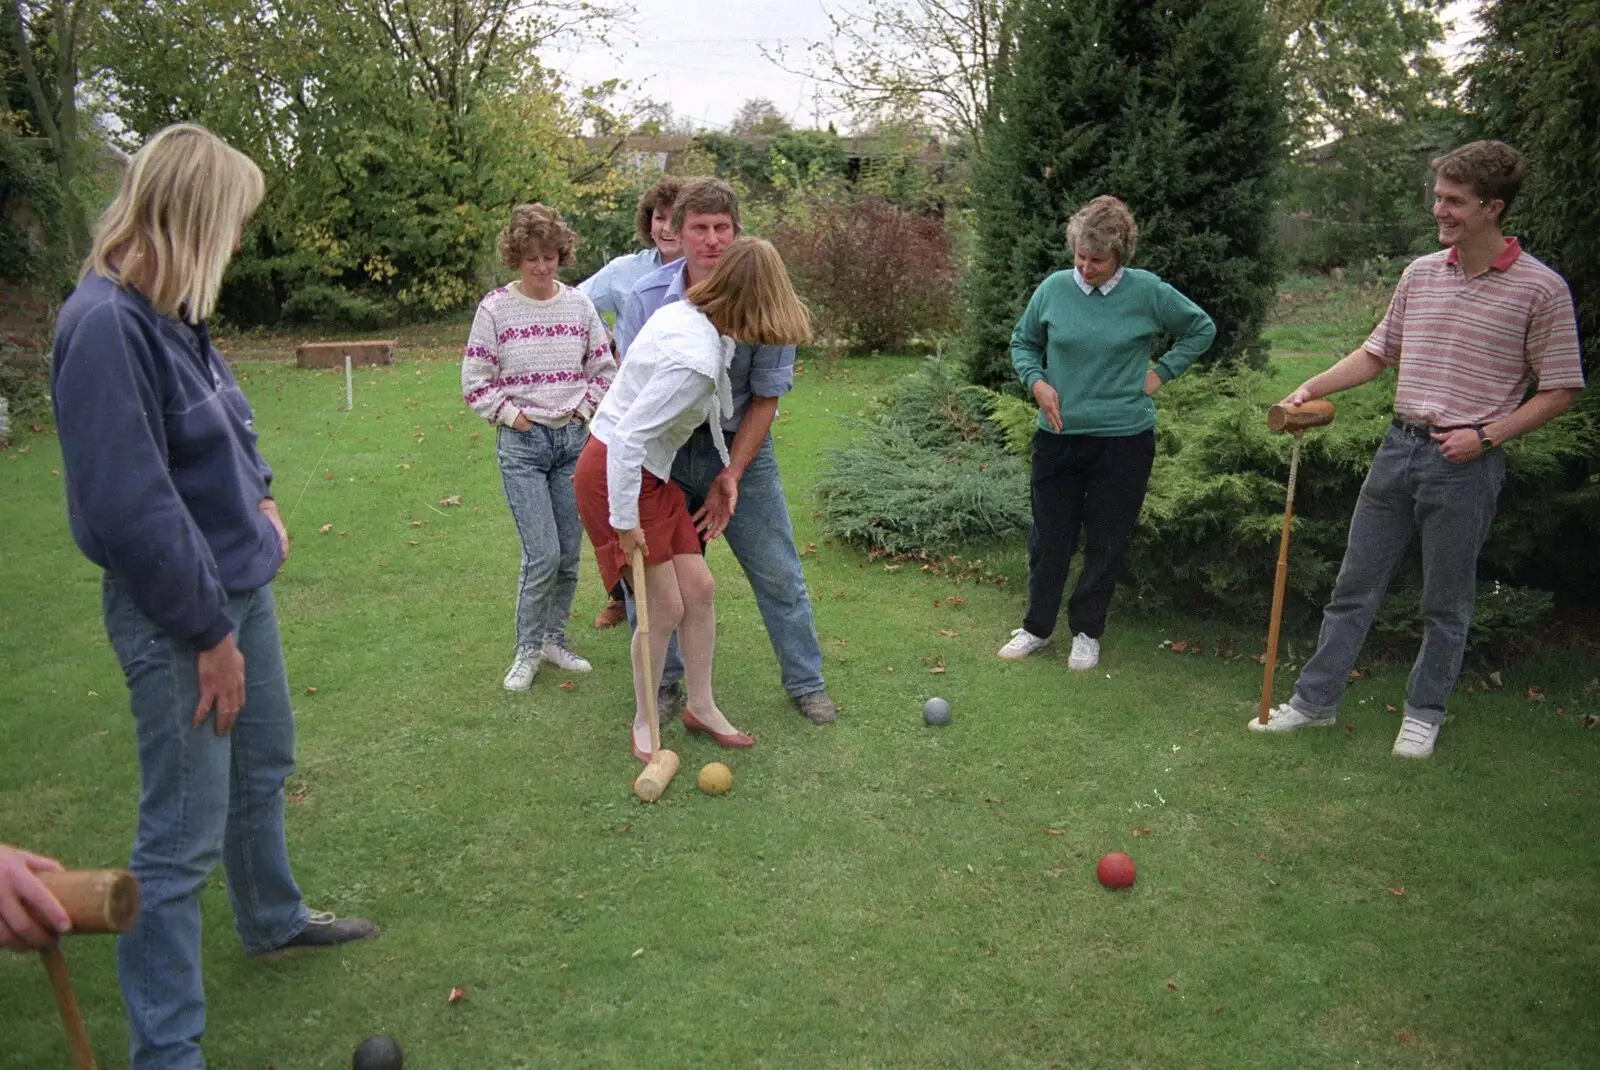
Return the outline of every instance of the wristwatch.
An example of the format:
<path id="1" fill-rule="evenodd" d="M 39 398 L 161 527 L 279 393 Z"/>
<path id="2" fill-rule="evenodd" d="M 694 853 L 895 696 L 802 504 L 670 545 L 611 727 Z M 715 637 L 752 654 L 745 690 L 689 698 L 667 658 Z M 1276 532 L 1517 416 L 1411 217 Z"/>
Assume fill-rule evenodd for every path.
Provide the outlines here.
<path id="1" fill-rule="evenodd" d="M 1479 440 L 1481 452 L 1486 453 L 1495 448 L 1497 444 L 1490 435 L 1487 434 L 1483 427 L 1477 427 L 1475 430 Z"/>

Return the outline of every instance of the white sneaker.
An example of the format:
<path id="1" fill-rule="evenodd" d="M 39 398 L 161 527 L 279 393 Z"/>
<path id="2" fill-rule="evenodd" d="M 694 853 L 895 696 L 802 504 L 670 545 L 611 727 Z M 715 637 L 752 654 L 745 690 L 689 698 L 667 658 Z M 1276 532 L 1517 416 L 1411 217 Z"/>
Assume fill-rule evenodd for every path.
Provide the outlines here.
<path id="1" fill-rule="evenodd" d="M 1335 725 L 1337 721 L 1336 715 L 1321 718 L 1310 716 L 1298 710 L 1289 703 L 1284 703 L 1269 710 L 1268 723 L 1262 724 L 1258 717 L 1251 717 L 1248 723 L 1251 731 L 1279 733 L 1292 731 L 1304 727 L 1319 727 Z"/>
<path id="2" fill-rule="evenodd" d="M 543 660 L 552 663 L 564 671 L 580 673 L 586 673 L 592 670 L 592 664 L 571 650 L 563 639 L 547 639 L 543 645 L 540 654 Z"/>
<path id="3" fill-rule="evenodd" d="M 516 656 L 503 681 L 503 687 L 509 691 L 523 691 L 528 689 L 536 676 L 540 660 L 540 652 L 532 647 L 519 647 Z"/>
<path id="4" fill-rule="evenodd" d="M 1417 759 L 1429 757 L 1433 753 L 1441 725 L 1421 721 L 1410 716 L 1405 716 L 1392 749 L 1392 755 Z"/>
<path id="5" fill-rule="evenodd" d="M 1085 634 L 1081 633 L 1074 636 L 1072 649 L 1069 656 L 1068 667 L 1072 670 L 1086 670 L 1095 668 L 1098 664 L 1100 647 L 1099 641 L 1089 637 Z"/>
<path id="6" fill-rule="evenodd" d="M 1029 656 L 1049 644 L 1050 639 L 1034 636 L 1024 628 L 1019 628 L 1013 631 L 1011 638 L 997 653 L 1001 659 L 1016 660 Z"/>

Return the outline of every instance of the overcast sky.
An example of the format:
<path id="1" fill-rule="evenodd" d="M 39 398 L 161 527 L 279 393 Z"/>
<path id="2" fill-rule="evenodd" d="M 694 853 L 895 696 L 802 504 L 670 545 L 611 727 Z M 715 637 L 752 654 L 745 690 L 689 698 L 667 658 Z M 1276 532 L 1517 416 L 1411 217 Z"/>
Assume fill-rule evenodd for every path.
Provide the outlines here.
<path id="1" fill-rule="evenodd" d="M 610 47 L 595 46 L 549 52 L 546 61 L 578 83 L 593 83 L 617 76 L 635 83 L 634 94 L 670 104 L 674 113 L 703 126 L 725 127 L 741 103 L 753 97 L 767 97 L 797 126 L 812 126 L 816 117 L 816 84 L 803 76 L 788 74 L 762 57 L 762 46 L 787 48 L 795 66 L 804 70 L 806 42 L 828 37 L 829 27 L 822 0 L 631 0 L 637 15 L 620 22 Z M 850 0 L 827 0 L 830 10 L 848 9 Z M 831 116 L 824 111 L 820 117 L 824 125 Z"/>
<path id="2" fill-rule="evenodd" d="M 768 97 L 795 126 L 810 127 L 846 117 L 830 113 L 813 80 L 786 72 L 763 57 L 762 46 L 787 48 L 793 68 L 807 68 L 806 43 L 827 38 L 831 29 L 824 9 L 836 12 L 859 10 L 860 0 L 778 0 L 631 0 L 635 14 L 619 23 L 610 46 L 570 47 L 548 53 L 546 61 L 579 85 L 620 77 L 635 83 L 634 94 L 670 104 L 674 114 L 713 128 L 725 128 L 740 104 L 753 97 Z M 1455 0 L 1445 14 L 1457 24 L 1446 45 L 1446 53 L 1457 53 L 1478 31 L 1471 18 L 1475 0 Z"/>

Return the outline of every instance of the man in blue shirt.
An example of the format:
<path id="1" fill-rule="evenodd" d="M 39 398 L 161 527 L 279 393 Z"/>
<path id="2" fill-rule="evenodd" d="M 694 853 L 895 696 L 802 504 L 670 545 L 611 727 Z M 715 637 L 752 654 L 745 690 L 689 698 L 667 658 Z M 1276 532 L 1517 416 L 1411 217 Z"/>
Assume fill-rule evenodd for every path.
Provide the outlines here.
<path id="1" fill-rule="evenodd" d="M 739 344 L 729 370 L 735 413 L 722 421 L 731 463 L 724 468 L 708 427 L 701 427 L 676 456 L 672 474 L 686 494 L 698 528 L 703 532 L 726 523 L 727 542 L 748 578 L 779 663 L 783 686 L 799 710 L 815 725 L 829 724 L 838 714 L 821 676 L 821 652 L 769 433 L 781 396 L 793 387 L 794 347 Z M 686 181 L 674 204 L 671 225 L 682 241 L 683 260 L 660 267 L 640 280 L 624 301 L 613 336 L 621 359 L 650 315 L 665 304 L 681 300 L 686 289 L 710 276 L 723 252 L 740 232 L 738 201 L 730 185 L 716 178 L 699 178 Z M 674 640 L 662 674 L 661 706 L 674 709 L 681 695 L 682 664 Z"/>

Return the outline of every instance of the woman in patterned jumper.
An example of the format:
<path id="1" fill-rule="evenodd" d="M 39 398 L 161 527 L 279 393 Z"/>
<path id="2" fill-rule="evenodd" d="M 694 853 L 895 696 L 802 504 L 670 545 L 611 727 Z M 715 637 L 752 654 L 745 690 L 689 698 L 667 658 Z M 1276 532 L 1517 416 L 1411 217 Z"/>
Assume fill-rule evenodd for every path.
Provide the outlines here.
<path id="1" fill-rule="evenodd" d="M 465 402 L 497 429 L 497 452 L 505 495 L 517 527 L 522 551 L 516 618 L 516 652 L 502 685 L 513 692 L 529 689 L 542 660 L 572 672 L 589 672 L 591 665 L 567 646 L 566 628 L 577 583 L 582 531 L 570 478 L 587 438 L 587 425 L 617 371 L 605 326 L 586 295 L 557 281 L 557 268 L 573 262 L 574 237 L 558 213 L 538 203 L 515 206 L 497 245 L 504 266 L 520 271 L 518 279 L 487 294 L 479 305 L 463 358 L 462 389 Z"/>
<path id="2" fill-rule="evenodd" d="M 710 276 L 652 315 L 630 345 L 615 385 L 595 415 L 593 436 L 579 461 L 575 478 L 579 507 L 607 587 L 632 578 L 627 567 L 634 550 L 642 551 L 652 626 L 650 663 L 655 679 L 646 680 L 641 670 L 641 633 L 635 632 L 632 649 L 636 705 L 631 738 L 634 756 L 647 764 L 651 756 L 646 698 L 657 693 L 668 640 L 677 631 L 689 694 L 681 720 L 689 732 L 708 734 L 723 747 L 749 747 L 755 741 L 731 725 L 711 695 L 711 666 L 715 640 L 714 583 L 704 559 L 702 541 L 720 536 L 727 520 L 705 520 L 698 533 L 681 488 L 670 478 L 675 455 L 701 425 L 709 425 L 716 450 L 728 461 L 719 418 L 734 411 L 728 371 L 736 340 L 764 345 L 796 345 L 811 338 L 806 308 L 793 290 L 781 259 L 769 242 L 741 237 L 728 246 Z"/>

